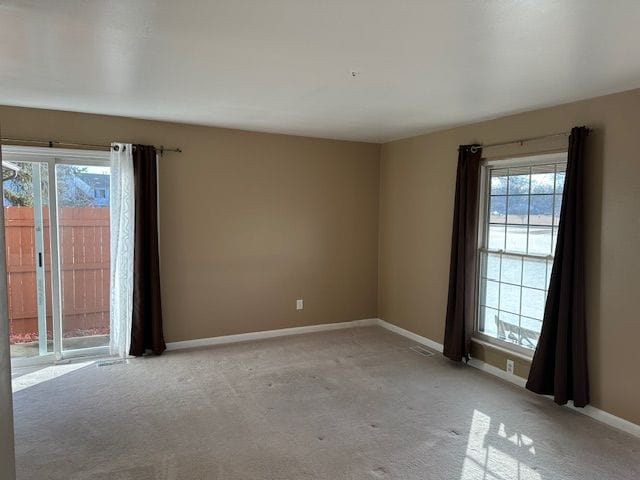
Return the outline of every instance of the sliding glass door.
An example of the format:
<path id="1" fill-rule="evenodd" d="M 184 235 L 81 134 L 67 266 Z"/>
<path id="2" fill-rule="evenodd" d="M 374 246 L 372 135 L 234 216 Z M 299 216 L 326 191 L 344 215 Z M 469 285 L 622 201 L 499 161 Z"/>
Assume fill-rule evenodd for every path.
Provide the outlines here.
<path id="1" fill-rule="evenodd" d="M 11 357 L 19 363 L 29 363 L 34 360 L 61 358 L 79 355 L 107 353 L 109 344 L 110 314 L 109 310 L 110 250 L 109 208 L 110 202 L 110 172 L 107 152 L 3 146 L 3 207 L 5 211 L 5 230 L 7 241 L 7 273 L 9 301 Z"/>

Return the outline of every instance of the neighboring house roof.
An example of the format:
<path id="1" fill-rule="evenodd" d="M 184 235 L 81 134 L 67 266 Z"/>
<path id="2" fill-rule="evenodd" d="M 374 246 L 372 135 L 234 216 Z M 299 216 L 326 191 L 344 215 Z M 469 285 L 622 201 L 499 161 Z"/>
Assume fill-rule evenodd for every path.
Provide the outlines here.
<path id="1" fill-rule="evenodd" d="M 102 188 L 109 189 L 110 183 L 110 179 L 109 175 L 104 174 L 88 173 L 82 172 L 84 173 L 78 173 L 77 176 L 80 179 L 86 184 L 94 188 Z"/>
<path id="2" fill-rule="evenodd" d="M 88 197 L 97 200 L 99 200 L 96 195 L 96 190 L 104 190 L 106 199 L 110 184 L 109 175 L 89 173 L 83 173 L 85 172 L 76 174 L 73 178 L 74 185 Z"/>
<path id="3" fill-rule="evenodd" d="M 95 205 L 105 206 L 109 204 L 110 175 L 82 172 L 75 175 L 72 180 L 76 188 L 82 192 L 86 197 L 91 199 Z"/>

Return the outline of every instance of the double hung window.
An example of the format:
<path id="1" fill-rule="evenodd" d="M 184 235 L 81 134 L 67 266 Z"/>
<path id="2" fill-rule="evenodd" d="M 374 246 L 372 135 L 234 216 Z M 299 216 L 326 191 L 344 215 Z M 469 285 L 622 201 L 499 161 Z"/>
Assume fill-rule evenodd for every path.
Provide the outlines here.
<path id="1" fill-rule="evenodd" d="M 479 280 L 476 333 L 492 341 L 505 342 L 529 350 L 535 349 L 540 333 L 555 250 L 566 169 L 566 153 L 560 154 L 540 155 L 508 160 L 488 161 L 482 166 L 479 235 Z"/>

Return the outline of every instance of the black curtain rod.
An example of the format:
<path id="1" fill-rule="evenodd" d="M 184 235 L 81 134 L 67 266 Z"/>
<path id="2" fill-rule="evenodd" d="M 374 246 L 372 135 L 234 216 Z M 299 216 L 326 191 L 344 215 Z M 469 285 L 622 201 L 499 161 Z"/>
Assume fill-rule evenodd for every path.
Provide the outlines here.
<path id="1" fill-rule="evenodd" d="M 22 139 L 16 138 L 0 138 L 0 143 L 12 143 L 14 142 L 24 144 L 24 143 L 40 145 L 44 145 L 53 148 L 54 146 L 81 147 L 85 147 L 93 149 L 110 150 L 112 145 L 95 144 L 79 143 L 59 141 L 49 140 Z M 167 148 L 163 146 L 154 146 L 161 154 L 165 152 L 171 152 L 182 153 L 181 148 Z"/>
<path id="2" fill-rule="evenodd" d="M 524 143 L 549 138 L 563 136 L 569 136 L 571 132 L 567 131 L 568 132 L 563 132 L 533 137 L 526 138 L 505 142 L 496 143 L 484 145 L 480 144 L 472 145 L 470 147 L 471 151 L 475 153 L 478 149 L 483 148 L 481 149 L 487 148 L 514 144 L 518 144 L 523 145 Z"/>

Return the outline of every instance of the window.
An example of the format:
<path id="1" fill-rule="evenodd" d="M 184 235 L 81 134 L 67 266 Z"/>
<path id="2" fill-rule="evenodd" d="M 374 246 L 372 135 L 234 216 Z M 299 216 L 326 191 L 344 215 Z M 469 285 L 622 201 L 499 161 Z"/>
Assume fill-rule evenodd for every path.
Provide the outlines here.
<path id="1" fill-rule="evenodd" d="M 479 283 L 477 333 L 530 350 L 536 347 L 540 333 L 554 255 L 566 168 L 566 154 L 554 154 L 488 162 L 482 168 L 482 191 L 479 237 Z"/>

